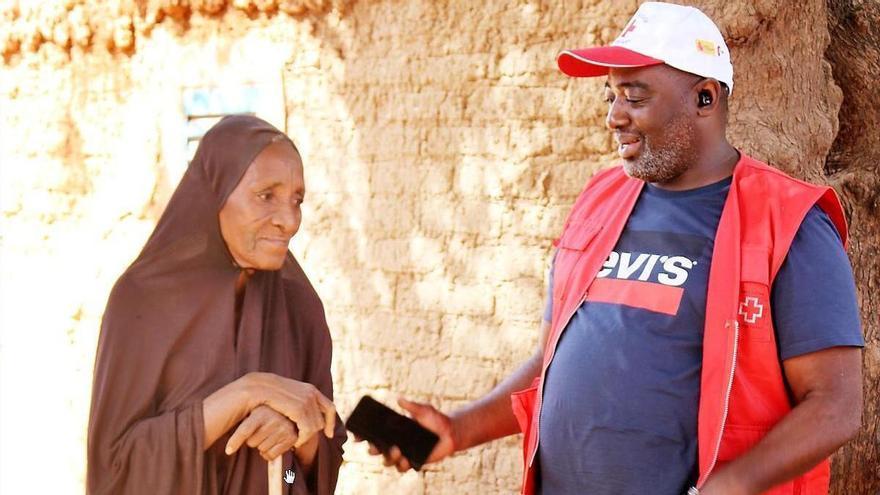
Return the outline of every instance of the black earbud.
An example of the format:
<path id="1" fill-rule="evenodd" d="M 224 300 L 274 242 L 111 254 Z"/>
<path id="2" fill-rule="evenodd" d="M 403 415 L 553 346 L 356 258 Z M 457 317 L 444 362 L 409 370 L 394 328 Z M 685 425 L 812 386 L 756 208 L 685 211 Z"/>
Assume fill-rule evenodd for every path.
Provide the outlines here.
<path id="1" fill-rule="evenodd" d="M 704 107 L 710 105 L 712 102 L 712 98 L 711 94 L 707 91 L 700 91 L 698 98 L 698 107 Z"/>

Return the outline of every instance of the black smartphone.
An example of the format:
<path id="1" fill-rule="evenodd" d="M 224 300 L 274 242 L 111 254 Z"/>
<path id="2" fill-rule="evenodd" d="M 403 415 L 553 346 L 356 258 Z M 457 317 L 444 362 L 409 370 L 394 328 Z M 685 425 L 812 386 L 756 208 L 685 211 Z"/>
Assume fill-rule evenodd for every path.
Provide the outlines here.
<path id="1" fill-rule="evenodd" d="M 408 460 L 413 468 L 418 471 L 422 466 L 439 440 L 438 436 L 412 419 L 398 413 L 367 395 L 361 399 L 345 423 L 347 429 L 361 438 L 370 442 L 383 453 L 387 453 L 395 444 Z"/>

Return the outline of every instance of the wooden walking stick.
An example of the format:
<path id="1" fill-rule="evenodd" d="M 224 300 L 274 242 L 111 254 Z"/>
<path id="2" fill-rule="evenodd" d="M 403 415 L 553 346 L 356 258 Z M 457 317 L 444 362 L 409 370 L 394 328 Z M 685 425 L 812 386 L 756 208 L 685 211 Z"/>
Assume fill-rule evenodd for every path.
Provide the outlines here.
<path id="1" fill-rule="evenodd" d="M 267 469 L 268 473 L 268 495 L 282 495 L 283 491 L 282 464 L 283 455 L 279 455 L 273 460 L 269 461 Z"/>

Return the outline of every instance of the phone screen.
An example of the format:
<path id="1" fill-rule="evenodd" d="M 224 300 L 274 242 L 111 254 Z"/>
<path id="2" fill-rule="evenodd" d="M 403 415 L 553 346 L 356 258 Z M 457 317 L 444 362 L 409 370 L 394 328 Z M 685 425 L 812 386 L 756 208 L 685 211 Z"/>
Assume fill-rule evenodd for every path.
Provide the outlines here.
<path id="1" fill-rule="evenodd" d="M 369 396 L 363 396 L 345 423 L 348 430 L 371 443 L 384 453 L 388 452 L 392 446 L 397 446 L 408 460 L 414 469 L 419 471 L 439 439 L 437 435 L 410 418 L 402 415 L 375 400 Z"/>

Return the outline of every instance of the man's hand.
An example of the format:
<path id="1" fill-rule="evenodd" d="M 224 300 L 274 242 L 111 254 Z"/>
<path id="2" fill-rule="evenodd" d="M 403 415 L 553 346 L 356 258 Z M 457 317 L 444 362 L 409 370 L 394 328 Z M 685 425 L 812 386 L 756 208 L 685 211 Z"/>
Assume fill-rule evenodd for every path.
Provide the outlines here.
<path id="1" fill-rule="evenodd" d="M 439 441 L 427 459 L 426 463 L 438 462 L 456 452 L 465 450 L 478 445 L 519 432 L 519 426 L 511 408 L 510 394 L 525 389 L 541 371 L 543 348 L 548 338 L 550 327 L 549 322 L 542 321 L 540 343 L 535 354 L 521 365 L 490 392 L 481 398 L 447 415 L 428 404 L 413 402 L 399 398 L 398 403 L 418 423 L 438 435 Z M 388 453 L 384 454 L 386 466 L 395 466 L 402 473 L 412 467 L 397 447 L 392 447 Z M 381 454 L 372 444 L 369 453 L 376 455 Z"/>
<path id="2" fill-rule="evenodd" d="M 439 441 L 427 459 L 426 463 L 437 462 L 449 456 L 455 452 L 454 428 L 452 419 L 429 404 L 413 402 L 400 398 L 397 403 L 416 421 L 424 427 L 438 435 Z M 398 447 L 393 446 L 388 453 L 383 454 L 371 443 L 369 451 L 372 455 L 384 455 L 384 465 L 389 466 L 395 466 L 400 473 L 412 468 L 407 458 L 403 456 Z"/>
<path id="3" fill-rule="evenodd" d="M 267 406 L 259 406 L 252 411 L 241 423 L 232 435 L 227 443 L 225 450 L 227 455 L 234 453 L 245 443 L 252 448 L 258 449 L 265 460 L 270 461 L 287 451 L 292 449 L 299 439 L 297 428 L 291 420 Z"/>

